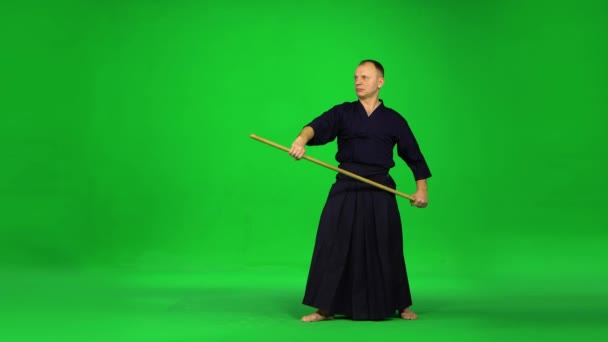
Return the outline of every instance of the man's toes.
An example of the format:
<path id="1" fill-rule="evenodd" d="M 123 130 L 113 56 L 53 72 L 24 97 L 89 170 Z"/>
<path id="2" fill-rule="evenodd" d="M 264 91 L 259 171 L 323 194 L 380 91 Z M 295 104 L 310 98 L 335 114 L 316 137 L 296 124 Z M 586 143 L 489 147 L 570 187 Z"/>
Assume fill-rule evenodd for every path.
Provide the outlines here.
<path id="1" fill-rule="evenodd" d="M 308 316 L 303 316 L 301 320 L 303 322 L 310 322 L 312 318 L 311 319 L 311 315 L 306 315 Z"/>
<path id="2" fill-rule="evenodd" d="M 319 321 L 323 319 L 323 316 L 322 316 L 317 313 L 312 313 L 314 314 L 307 315 L 303 317 L 302 316 L 302 321 L 305 322 L 314 322 Z"/>
<path id="3" fill-rule="evenodd" d="M 411 311 L 412 310 L 406 309 L 401 313 L 401 317 L 406 320 L 414 320 L 418 318 L 418 315 Z"/>
<path id="4" fill-rule="evenodd" d="M 333 319 L 333 316 L 325 316 L 318 313 L 312 313 L 314 314 L 307 315 L 302 317 L 301 321 L 304 322 L 314 322 Z"/>

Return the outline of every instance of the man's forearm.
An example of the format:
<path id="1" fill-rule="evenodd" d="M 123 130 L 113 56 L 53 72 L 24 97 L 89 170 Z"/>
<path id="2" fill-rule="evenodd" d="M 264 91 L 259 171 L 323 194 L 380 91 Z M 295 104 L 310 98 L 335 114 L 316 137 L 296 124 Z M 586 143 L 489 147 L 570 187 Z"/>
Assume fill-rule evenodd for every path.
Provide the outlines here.
<path id="1" fill-rule="evenodd" d="M 305 126 L 300 133 L 296 139 L 297 140 L 304 145 L 306 145 L 314 136 L 314 132 L 313 128 L 309 126 Z"/>
<path id="2" fill-rule="evenodd" d="M 428 190 L 427 185 L 427 183 L 426 179 L 419 179 L 421 180 L 417 180 L 416 183 L 417 190 L 429 191 Z"/>

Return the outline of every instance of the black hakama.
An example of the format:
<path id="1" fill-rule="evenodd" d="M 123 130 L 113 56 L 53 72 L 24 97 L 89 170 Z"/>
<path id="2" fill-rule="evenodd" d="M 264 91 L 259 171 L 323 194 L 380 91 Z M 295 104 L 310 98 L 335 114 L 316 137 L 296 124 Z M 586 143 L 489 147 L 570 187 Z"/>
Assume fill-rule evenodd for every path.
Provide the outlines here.
<path id="1" fill-rule="evenodd" d="M 412 302 L 404 260 L 403 251 L 401 223 L 395 195 L 372 186 L 339 174 L 331 189 L 321 216 L 304 299 L 303 303 L 329 313 L 345 315 L 355 320 L 379 320 L 392 316 L 410 306 Z M 357 165 L 341 165 L 340 167 L 395 189 L 395 184 L 385 170 Z"/>

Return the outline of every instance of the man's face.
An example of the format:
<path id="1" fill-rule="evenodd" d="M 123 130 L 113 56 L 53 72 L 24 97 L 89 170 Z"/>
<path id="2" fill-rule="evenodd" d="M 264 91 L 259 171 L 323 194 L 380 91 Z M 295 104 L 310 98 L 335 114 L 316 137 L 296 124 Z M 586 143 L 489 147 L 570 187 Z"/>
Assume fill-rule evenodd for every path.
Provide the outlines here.
<path id="1" fill-rule="evenodd" d="M 354 78 L 356 94 L 360 99 L 364 99 L 372 97 L 376 95 L 381 87 L 384 83 L 384 79 L 381 76 L 379 72 L 372 63 L 365 63 L 357 67 Z"/>

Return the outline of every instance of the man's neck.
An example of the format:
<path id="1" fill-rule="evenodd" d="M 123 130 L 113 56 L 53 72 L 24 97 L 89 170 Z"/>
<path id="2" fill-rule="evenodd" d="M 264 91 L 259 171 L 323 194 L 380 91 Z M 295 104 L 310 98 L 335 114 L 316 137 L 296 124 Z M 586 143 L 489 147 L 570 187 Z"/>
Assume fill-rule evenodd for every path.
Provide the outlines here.
<path id="1" fill-rule="evenodd" d="M 374 97 L 364 98 L 360 98 L 360 102 L 367 108 L 368 107 L 374 108 L 378 105 L 380 101 L 378 97 L 376 96 Z"/>
<path id="2" fill-rule="evenodd" d="M 381 102 L 377 96 L 373 97 L 367 98 L 366 99 L 360 98 L 360 102 L 361 102 L 368 115 L 368 116 L 379 106 Z"/>

